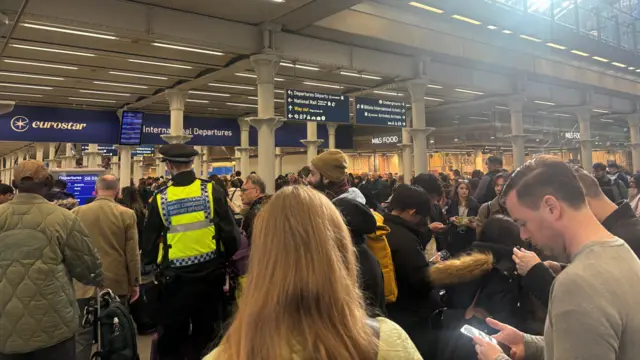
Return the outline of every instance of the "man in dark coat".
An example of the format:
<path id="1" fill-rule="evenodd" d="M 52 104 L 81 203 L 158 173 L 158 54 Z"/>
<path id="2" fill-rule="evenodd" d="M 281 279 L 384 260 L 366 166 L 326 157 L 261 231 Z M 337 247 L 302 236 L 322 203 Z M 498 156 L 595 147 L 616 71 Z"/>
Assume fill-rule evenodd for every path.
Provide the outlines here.
<path id="1" fill-rule="evenodd" d="M 496 175 L 500 173 L 503 165 L 503 162 L 501 158 L 496 156 L 490 156 L 486 161 L 487 166 L 489 171 L 482 177 L 477 189 L 473 197 L 481 204 L 489 202 L 495 198 L 496 194 L 494 188 L 494 179 Z"/>
<path id="2" fill-rule="evenodd" d="M 361 287 L 367 303 L 370 309 L 369 314 L 373 316 L 386 313 L 385 307 L 384 284 L 381 267 L 373 254 L 368 248 L 365 242 L 365 236 L 376 232 L 376 219 L 365 204 L 365 198 L 358 189 L 349 187 L 347 180 L 347 156 L 340 150 L 329 150 L 315 157 L 311 162 L 310 173 L 307 179 L 307 183 L 325 194 L 341 212 L 349 229 L 358 257 L 360 267 Z"/>

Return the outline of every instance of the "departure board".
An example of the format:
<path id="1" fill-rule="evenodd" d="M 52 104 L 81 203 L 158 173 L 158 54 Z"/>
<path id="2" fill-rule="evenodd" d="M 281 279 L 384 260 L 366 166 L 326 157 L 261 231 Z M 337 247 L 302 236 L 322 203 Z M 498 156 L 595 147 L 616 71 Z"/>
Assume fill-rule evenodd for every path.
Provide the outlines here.
<path id="1" fill-rule="evenodd" d="M 96 174 L 80 174 L 76 175 L 61 175 L 58 177 L 60 180 L 64 180 L 67 184 L 67 191 L 74 195 L 75 199 L 79 201 L 79 205 L 84 205 L 89 199 L 94 197 L 95 189 L 97 180 L 99 176 Z"/>
<path id="2" fill-rule="evenodd" d="M 123 111 L 122 116 L 120 135 L 120 145 L 140 145 L 141 141 L 143 122 L 144 112 L 127 111 Z"/>

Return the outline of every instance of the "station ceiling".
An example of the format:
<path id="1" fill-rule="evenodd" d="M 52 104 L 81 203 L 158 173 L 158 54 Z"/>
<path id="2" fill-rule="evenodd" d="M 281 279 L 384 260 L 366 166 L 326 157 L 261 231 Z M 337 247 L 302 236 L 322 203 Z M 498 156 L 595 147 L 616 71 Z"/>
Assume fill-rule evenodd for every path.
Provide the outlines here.
<path id="1" fill-rule="evenodd" d="M 239 117 L 253 114 L 257 107 L 256 78 L 248 59 L 262 44 L 259 27 L 267 22 L 282 25 L 282 35 L 274 42 L 284 59 L 276 74 L 276 114 L 283 114 L 284 88 L 357 95 L 390 100 L 411 102 L 405 81 L 411 80 L 416 58 L 428 59 L 429 86 L 425 95 L 428 125 L 436 128 L 434 146 L 462 146 L 489 143 L 508 145 L 508 95 L 525 94 L 525 132 L 531 135 L 527 146 L 575 146 L 563 143 L 562 132 L 577 131 L 577 119 L 571 109 L 584 103 L 586 98 L 598 105 L 593 108 L 592 129 L 605 146 L 628 142 L 627 122 L 619 114 L 635 112 L 637 73 L 582 62 L 578 59 L 534 48 L 527 40 L 498 39 L 483 26 L 475 28 L 466 21 L 459 21 L 407 1 L 385 0 L 368 1 L 354 0 L 143 0 L 134 1 L 100 0 L 29 0 L 23 13 L 19 13 L 24 0 L 5 0 L 0 8 L 12 21 L 2 32 L 7 44 L 0 55 L 0 100 L 15 100 L 18 105 L 52 106 L 101 110 L 116 110 L 128 105 L 149 112 L 168 113 L 168 104 L 161 92 L 178 85 L 190 89 L 185 114 L 206 117 Z M 400 129 L 357 126 L 356 136 L 397 132 Z M 573 69 L 571 74 L 548 75 L 546 64 L 535 57 Z M 506 65 L 482 47 L 501 50 L 502 57 L 514 60 Z M 529 73 L 523 63 L 535 60 Z M 595 81 L 605 84 L 600 89 L 589 83 Z M 445 41 L 433 40 L 434 34 L 440 34 Z M 197 83 L 203 76 L 210 77 L 211 81 Z M 0 154 L 8 151 L 0 143 Z"/>

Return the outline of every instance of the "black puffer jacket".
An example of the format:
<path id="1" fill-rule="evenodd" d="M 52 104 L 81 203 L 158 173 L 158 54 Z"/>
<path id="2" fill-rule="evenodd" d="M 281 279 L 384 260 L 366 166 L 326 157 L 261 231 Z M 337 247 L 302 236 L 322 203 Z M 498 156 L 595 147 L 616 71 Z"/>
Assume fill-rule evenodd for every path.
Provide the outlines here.
<path id="1" fill-rule="evenodd" d="M 384 289 L 384 282 L 381 269 L 378 261 L 365 243 L 365 236 L 369 234 L 375 233 L 377 224 L 373 215 L 369 209 L 360 200 L 364 199 L 357 189 L 349 189 L 357 191 L 362 199 L 350 196 L 341 196 L 333 200 L 334 205 L 339 209 L 343 216 L 350 231 L 353 242 L 358 258 L 360 270 L 360 285 L 368 307 L 369 316 L 386 315 Z"/>

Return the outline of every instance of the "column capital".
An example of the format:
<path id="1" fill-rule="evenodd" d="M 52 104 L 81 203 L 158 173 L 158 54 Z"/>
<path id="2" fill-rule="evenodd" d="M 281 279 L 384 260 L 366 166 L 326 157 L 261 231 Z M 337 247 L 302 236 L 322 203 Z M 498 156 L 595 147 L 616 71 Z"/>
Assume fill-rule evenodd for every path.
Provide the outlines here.
<path id="1" fill-rule="evenodd" d="M 280 153 L 276 153 L 275 155 L 277 159 L 282 159 L 285 155 L 286 154 Z"/>
<path id="2" fill-rule="evenodd" d="M 639 126 L 640 124 L 640 113 L 632 113 L 634 114 L 629 114 L 626 118 L 629 124 L 629 126 Z"/>
<path id="3" fill-rule="evenodd" d="M 408 129 L 409 133 L 414 137 L 418 136 L 422 136 L 426 137 L 434 131 L 436 130 L 435 128 L 431 127 L 427 127 L 423 128 L 414 128 Z"/>
<path id="4" fill-rule="evenodd" d="M 640 149 L 640 143 L 629 143 L 628 146 L 629 146 L 633 149 L 635 150 Z"/>
<path id="5" fill-rule="evenodd" d="M 592 114 L 592 107 L 588 106 L 580 106 L 582 107 L 577 107 L 574 111 L 577 117 L 580 122 L 585 121 L 590 121 Z"/>
<path id="6" fill-rule="evenodd" d="M 257 84 L 275 84 L 275 75 L 278 67 L 282 58 L 278 55 L 274 54 L 268 54 L 264 53 L 262 54 L 257 54 L 250 57 L 250 60 L 254 68 L 255 72 L 257 76 Z"/>
<path id="7" fill-rule="evenodd" d="M 240 130 L 243 131 L 249 131 L 251 125 L 248 117 L 242 117 L 237 120 L 240 126 Z"/>
<path id="8" fill-rule="evenodd" d="M 236 147 L 233 149 L 241 153 L 246 151 L 247 152 L 252 151 L 250 150 L 255 149 L 252 147 Z"/>
<path id="9" fill-rule="evenodd" d="M 515 112 L 522 113 L 525 100 L 524 96 L 512 96 L 507 99 L 507 103 L 510 110 L 510 112 Z"/>
<path id="10" fill-rule="evenodd" d="M 336 123 L 326 123 L 326 125 L 329 131 L 331 132 L 331 131 L 335 132 L 337 128 L 340 125 Z"/>
<path id="11" fill-rule="evenodd" d="M 165 134 L 160 137 L 165 141 L 170 144 L 183 144 L 190 140 L 193 137 L 190 135 L 173 135 Z"/>
<path id="12" fill-rule="evenodd" d="M 409 143 L 402 143 L 397 145 L 401 150 L 399 151 L 404 151 L 405 149 L 409 149 L 413 147 L 413 144 Z"/>
<path id="13" fill-rule="evenodd" d="M 255 127 L 259 130 L 264 127 L 268 127 L 274 130 L 281 126 L 284 122 L 282 118 L 276 117 L 251 117 L 247 119 L 251 125 Z"/>
<path id="14" fill-rule="evenodd" d="M 407 82 L 407 87 L 410 93 L 412 102 L 420 101 L 424 102 L 424 98 L 428 83 L 427 79 L 415 79 Z"/>
<path id="15" fill-rule="evenodd" d="M 301 141 L 307 148 L 311 146 L 318 146 L 324 142 L 324 140 L 320 139 L 310 140 L 304 139 L 306 140 L 301 140 Z"/>
<path id="16" fill-rule="evenodd" d="M 185 107 L 185 102 L 187 98 L 187 92 L 182 90 L 174 89 L 170 89 L 165 91 L 165 95 L 169 103 L 170 110 L 180 110 L 184 111 Z"/>

